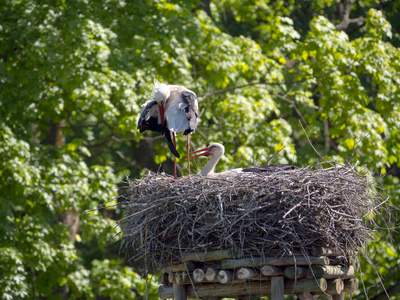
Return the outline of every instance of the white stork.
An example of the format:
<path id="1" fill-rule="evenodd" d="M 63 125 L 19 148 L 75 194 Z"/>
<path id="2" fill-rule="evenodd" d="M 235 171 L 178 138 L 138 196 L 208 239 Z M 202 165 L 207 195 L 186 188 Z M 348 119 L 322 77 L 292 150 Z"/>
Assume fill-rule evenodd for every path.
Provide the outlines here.
<path id="1" fill-rule="evenodd" d="M 137 126 L 140 132 L 148 130 L 159 132 L 164 136 L 170 150 L 174 156 L 174 177 L 177 178 L 176 173 L 176 157 L 181 158 L 176 149 L 176 143 L 175 136 L 177 132 L 183 132 L 184 135 L 187 135 L 187 152 L 189 155 L 189 135 L 196 130 L 198 122 L 198 104 L 197 97 L 195 93 L 182 86 L 176 85 L 168 85 L 161 83 L 154 79 L 154 94 L 153 99 L 145 102 L 142 106 L 142 111 Z M 188 170 L 190 179 L 190 163 L 188 154 Z"/>
<path id="2" fill-rule="evenodd" d="M 189 158 L 192 159 L 201 156 L 207 156 L 205 157 L 211 156 L 210 160 L 209 160 L 203 168 L 201 172 L 202 177 L 203 176 L 211 176 L 215 174 L 214 171 L 217 164 L 222 156 L 224 155 L 225 149 L 223 145 L 219 143 L 211 143 L 209 146 L 190 153 L 189 154 L 189 155 L 197 153 L 201 153 Z"/>
<path id="3" fill-rule="evenodd" d="M 197 153 L 201 153 L 189 158 L 192 159 L 201 156 L 211 156 L 211 158 L 203 168 L 201 172 L 201 176 L 220 177 L 224 177 L 246 173 L 273 172 L 291 170 L 295 169 L 295 167 L 291 165 L 287 164 L 282 164 L 266 165 L 258 167 L 239 168 L 230 170 L 223 172 L 218 173 L 214 173 L 215 168 L 221 157 L 224 155 L 225 149 L 223 145 L 219 143 L 211 143 L 209 146 L 189 153 L 189 155 Z"/>

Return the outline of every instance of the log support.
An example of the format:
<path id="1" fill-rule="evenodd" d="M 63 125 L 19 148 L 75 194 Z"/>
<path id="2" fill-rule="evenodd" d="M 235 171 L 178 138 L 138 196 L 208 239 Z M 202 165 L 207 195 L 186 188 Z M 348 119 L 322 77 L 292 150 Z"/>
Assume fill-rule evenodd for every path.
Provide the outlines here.
<path id="1" fill-rule="evenodd" d="M 320 277 L 328 279 L 339 278 L 337 277 L 345 279 L 354 277 L 354 267 L 352 266 L 347 267 L 341 266 L 312 266 L 308 271 L 308 276 L 311 277 L 315 277 L 319 278 Z"/>
<path id="2" fill-rule="evenodd" d="M 324 256 L 317 257 L 311 256 L 306 257 L 302 256 L 289 256 L 280 258 L 274 257 L 258 257 L 239 259 L 225 259 L 221 261 L 221 265 L 222 269 L 236 269 L 242 267 L 259 267 L 265 265 L 281 266 L 300 265 L 306 266 L 310 265 L 328 265 L 329 261 L 328 257 Z"/>
<path id="3" fill-rule="evenodd" d="M 272 277 L 271 280 L 271 299 L 274 300 L 284 300 L 284 278 L 281 276 L 277 276 L 279 277 Z"/>
<path id="4" fill-rule="evenodd" d="M 345 300 L 345 293 L 351 293 L 357 290 L 358 282 L 354 277 L 354 266 L 330 265 L 328 263 L 342 258 L 334 257 L 329 260 L 327 256 L 291 256 L 277 258 L 273 257 L 257 257 L 237 259 L 225 258 L 217 262 L 203 264 L 201 261 L 205 261 L 214 257 L 229 257 L 235 255 L 233 250 L 225 251 L 208 252 L 207 254 L 195 252 L 194 256 L 186 255 L 186 259 L 192 258 L 196 262 L 188 261 L 178 264 L 171 265 L 163 270 L 161 277 L 162 284 L 159 288 L 159 298 L 164 299 L 176 299 L 180 300 L 195 299 L 215 300 L 226 297 L 235 298 L 239 300 L 247 300 L 253 297 L 271 296 L 271 300 L 284 300 L 284 295 L 295 295 L 301 300 L 313 300 L 315 295 L 331 295 L 333 300 Z M 318 253 L 330 254 L 328 251 Z"/>
<path id="5" fill-rule="evenodd" d="M 186 296 L 191 299 L 215 297 L 237 297 L 246 296 L 259 297 L 272 295 L 273 291 L 276 297 L 281 297 L 281 290 L 283 282 L 283 278 L 275 281 L 273 289 L 272 286 L 272 281 L 263 281 L 263 283 L 250 281 L 240 283 L 224 284 L 217 283 L 197 284 L 194 286 L 189 284 L 185 286 L 182 290 L 186 289 Z M 283 289 L 283 294 L 292 294 L 296 295 L 306 293 L 318 293 L 318 292 L 327 290 L 327 281 L 323 278 L 314 279 L 309 279 L 296 280 L 288 280 L 284 282 Z M 160 299 L 171 299 L 175 297 L 175 286 L 179 286 L 175 284 L 173 287 L 169 286 L 160 286 L 158 291 Z M 182 296 L 183 292 L 178 289 L 177 293 Z"/>
<path id="6" fill-rule="evenodd" d="M 262 274 L 262 275 L 267 276 L 280 276 L 284 274 L 284 268 L 270 265 L 264 265 L 260 270 Z"/>

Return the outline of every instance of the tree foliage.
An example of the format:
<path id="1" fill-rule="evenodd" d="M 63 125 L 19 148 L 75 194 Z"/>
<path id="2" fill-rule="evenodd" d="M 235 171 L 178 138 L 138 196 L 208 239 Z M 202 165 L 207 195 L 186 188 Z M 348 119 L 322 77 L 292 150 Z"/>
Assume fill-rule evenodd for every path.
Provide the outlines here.
<path id="1" fill-rule="evenodd" d="M 151 134 L 139 135 L 136 126 L 141 104 L 151 97 L 153 79 L 186 86 L 198 94 L 201 115 L 198 129 L 191 139 L 193 148 L 203 147 L 213 141 L 224 142 L 226 155 L 218 169 L 265 163 L 273 153 L 285 147 L 274 163 L 292 162 L 301 166 L 318 161 L 318 156 L 307 144 L 299 119 L 319 153 L 341 162 L 350 158 L 366 167 L 376 176 L 392 172 L 379 182 L 394 203 L 399 205 L 400 113 L 400 66 L 398 5 L 396 1 L 361 0 L 280 1 L 236 0 L 212 1 L 207 0 L 83 1 L 64 1 L 10 0 L 0 6 L 0 184 L 1 191 L 0 218 L 1 249 L 0 266 L 0 297 L 6 299 L 43 297 L 56 298 L 86 298 L 135 299 L 145 291 L 144 282 L 118 252 L 121 242 L 116 221 L 121 215 L 114 203 L 125 172 L 136 178 L 146 169 L 171 171 L 171 155 L 161 137 Z M 396 296 L 400 280 L 397 264 L 400 240 L 396 235 L 389 241 L 386 230 L 377 233 L 379 243 L 371 243 L 367 250 L 379 265 L 386 288 Z M 361 267 L 370 296 L 382 297 L 382 289 L 372 268 L 365 261 Z M 178 149 L 184 149 L 184 139 L 178 136 Z M 180 161 L 180 173 L 186 175 L 185 163 Z M 109 206 L 109 210 L 96 210 L 99 204 Z M 151 297 L 155 296 L 154 283 L 150 282 Z M 192 171 L 203 166 L 200 159 Z"/>

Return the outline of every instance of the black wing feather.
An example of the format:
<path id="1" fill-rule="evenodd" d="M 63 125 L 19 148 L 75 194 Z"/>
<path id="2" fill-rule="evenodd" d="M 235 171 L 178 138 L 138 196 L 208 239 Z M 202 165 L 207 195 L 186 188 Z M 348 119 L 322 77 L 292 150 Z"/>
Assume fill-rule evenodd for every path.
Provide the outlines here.
<path id="1" fill-rule="evenodd" d="M 189 129 L 186 129 L 183 134 L 187 135 L 195 131 L 197 127 L 198 123 L 198 108 L 196 104 L 196 100 L 197 98 L 196 94 L 190 91 L 183 91 L 182 93 L 182 97 L 184 101 L 187 105 L 185 109 L 185 113 L 187 118 L 189 122 Z"/>
<path id="2" fill-rule="evenodd" d="M 180 158 L 180 154 L 177 151 L 171 138 L 171 134 L 167 127 L 166 129 L 165 127 L 166 132 L 165 130 L 164 134 L 163 132 L 165 140 L 167 143 L 170 150 L 173 154 L 175 156 L 178 158 Z"/>
<path id="3" fill-rule="evenodd" d="M 163 127 L 159 122 L 158 124 L 158 117 L 156 116 L 152 116 L 151 114 L 151 110 L 155 104 L 156 106 L 157 104 L 158 103 L 154 100 L 147 104 L 140 116 L 137 127 L 141 133 L 147 130 L 164 133 L 163 132 L 164 128 Z"/>
<path id="4" fill-rule="evenodd" d="M 147 130 L 159 132 L 163 135 L 166 141 L 171 152 L 178 158 L 180 158 L 180 154 L 177 151 L 171 138 L 171 135 L 166 123 L 163 125 L 158 122 L 158 116 L 151 115 L 151 110 L 155 104 L 156 105 L 158 104 L 155 100 L 148 103 L 141 114 L 138 123 L 137 127 L 141 133 Z"/>

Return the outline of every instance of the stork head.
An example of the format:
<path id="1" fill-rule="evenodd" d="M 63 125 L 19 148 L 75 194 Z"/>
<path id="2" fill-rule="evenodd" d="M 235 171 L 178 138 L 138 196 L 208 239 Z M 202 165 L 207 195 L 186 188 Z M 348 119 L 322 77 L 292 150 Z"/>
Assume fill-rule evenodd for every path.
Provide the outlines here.
<path id="1" fill-rule="evenodd" d="M 165 105 L 165 101 L 167 100 L 170 95 L 170 90 L 167 84 L 161 83 L 156 79 L 154 79 L 154 95 L 153 99 L 157 102 L 158 105 Z"/>
<path id="2" fill-rule="evenodd" d="M 223 156 L 224 154 L 225 149 L 223 145 L 219 143 L 211 143 L 209 146 L 190 153 L 188 154 L 201 153 L 191 157 L 190 158 L 190 159 L 201 156 L 207 156 L 205 157 L 211 156 L 215 156 L 219 157 L 219 158 Z"/>

